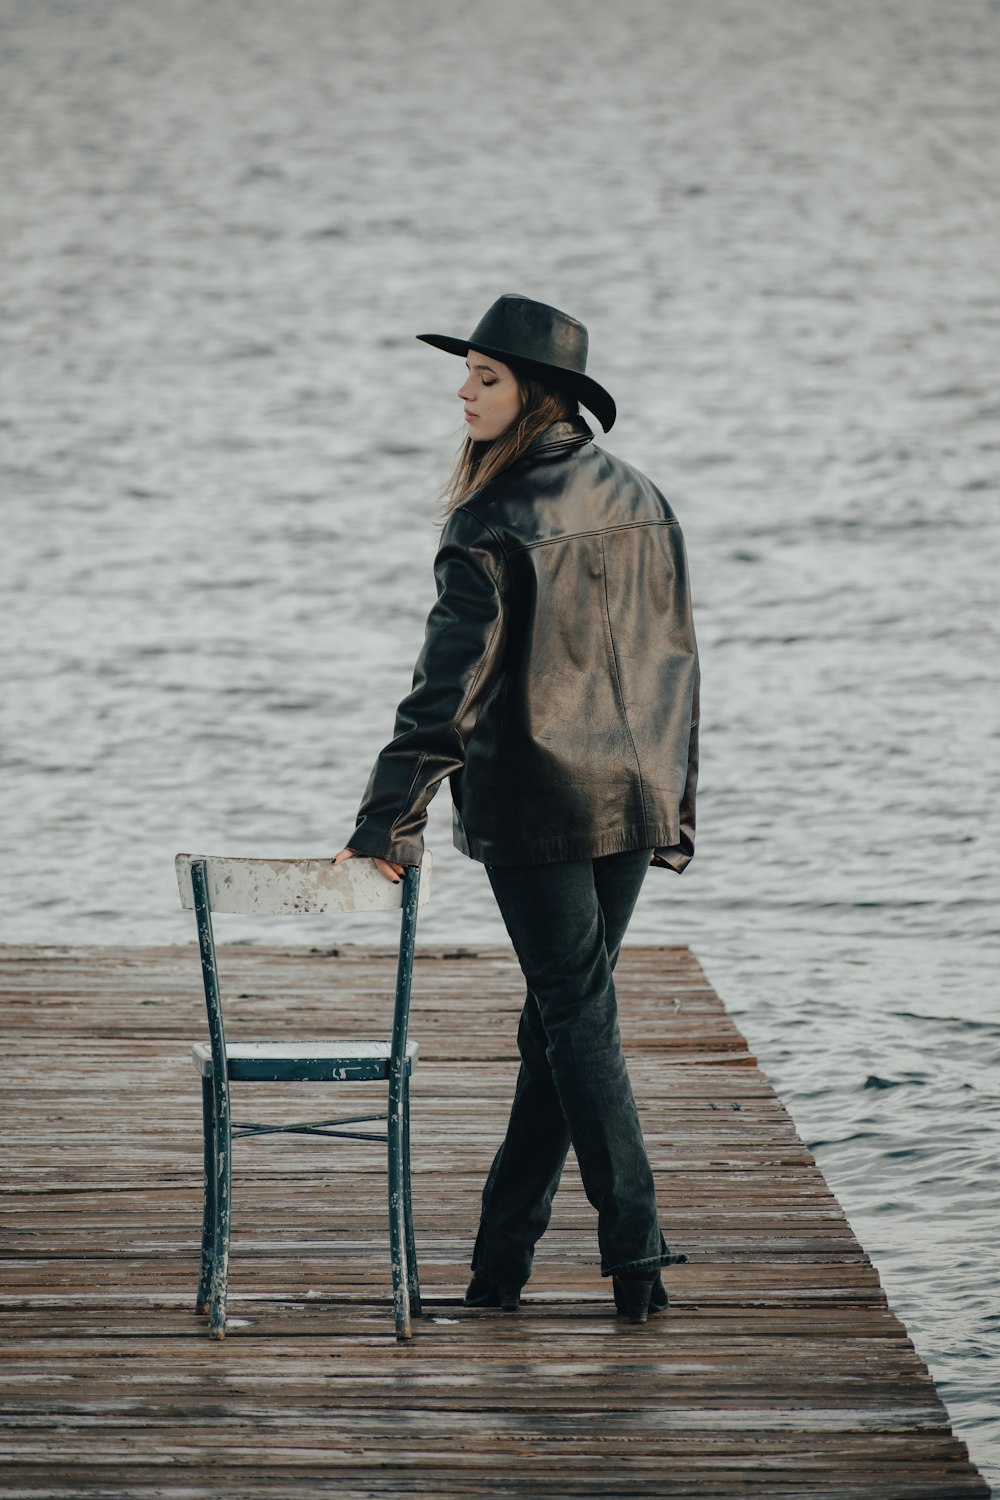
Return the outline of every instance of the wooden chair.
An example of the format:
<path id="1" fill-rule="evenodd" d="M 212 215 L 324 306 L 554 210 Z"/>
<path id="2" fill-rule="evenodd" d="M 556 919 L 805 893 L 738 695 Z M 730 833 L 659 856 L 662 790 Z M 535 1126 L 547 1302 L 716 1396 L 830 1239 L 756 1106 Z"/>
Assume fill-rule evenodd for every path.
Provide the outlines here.
<path id="1" fill-rule="evenodd" d="M 411 1316 L 420 1316 L 420 1293 L 412 1219 L 409 1148 L 409 1080 L 419 1049 L 407 1036 L 417 910 L 430 896 L 430 853 L 419 867 L 409 867 L 398 886 L 379 874 L 371 860 L 356 858 L 334 866 L 332 859 L 281 860 L 178 855 L 175 862 L 182 907 L 196 913 L 210 1042 L 194 1044 L 193 1057 L 202 1079 L 204 1150 L 204 1212 L 197 1310 L 210 1316 L 209 1332 L 217 1340 L 225 1337 L 231 1202 L 232 1139 L 283 1132 L 365 1140 L 385 1140 L 388 1148 L 388 1196 L 393 1295 L 397 1339 L 411 1338 Z M 296 914 L 402 909 L 391 1038 L 385 1040 L 257 1041 L 226 1044 L 211 913 Z M 369 1082 L 383 1079 L 388 1085 L 387 1113 L 277 1126 L 233 1122 L 230 1109 L 231 1082 Z M 385 1135 L 351 1128 L 382 1121 L 386 1124 Z"/>

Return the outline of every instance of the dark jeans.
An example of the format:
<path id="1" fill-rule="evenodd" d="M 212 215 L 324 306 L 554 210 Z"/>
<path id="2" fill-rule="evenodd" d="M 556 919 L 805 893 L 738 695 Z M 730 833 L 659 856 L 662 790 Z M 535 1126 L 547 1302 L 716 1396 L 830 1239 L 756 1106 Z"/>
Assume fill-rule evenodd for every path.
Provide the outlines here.
<path id="1" fill-rule="evenodd" d="M 521 1285 L 529 1278 L 535 1244 L 546 1229 L 567 1152 L 572 1143 L 589 1201 L 596 1208 L 603 1276 L 628 1268 L 645 1269 L 667 1263 L 671 1258 L 658 1226 L 654 1185 L 620 1041 L 613 969 L 651 857 L 649 849 L 564 863 L 486 869 L 528 987 L 518 1033 L 521 1065 L 507 1131 L 484 1186 L 481 1222 L 471 1263 L 475 1274 Z"/>

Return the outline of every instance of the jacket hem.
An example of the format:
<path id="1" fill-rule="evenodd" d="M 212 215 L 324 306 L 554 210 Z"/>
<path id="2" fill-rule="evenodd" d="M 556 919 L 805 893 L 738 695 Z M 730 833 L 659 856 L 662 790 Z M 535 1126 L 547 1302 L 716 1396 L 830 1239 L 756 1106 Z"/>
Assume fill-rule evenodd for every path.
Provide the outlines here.
<path id="1" fill-rule="evenodd" d="M 522 845 L 502 844 L 470 835 L 456 816 L 453 826 L 453 841 L 456 848 L 469 857 L 486 865 L 504 866 L 553 863 L 592 858 L 644 849 L 654 851 L 653 863 L 657 863 L 657 856 L 666 856 L 659 861 L 677 869 L 672 860 L 679 859 L 681 869 L 692 857 L 678 845 L 675 832 L 667 826 L 630 825 L 596 834 L 592 832 L 576 837 L 563 836 Z"/>

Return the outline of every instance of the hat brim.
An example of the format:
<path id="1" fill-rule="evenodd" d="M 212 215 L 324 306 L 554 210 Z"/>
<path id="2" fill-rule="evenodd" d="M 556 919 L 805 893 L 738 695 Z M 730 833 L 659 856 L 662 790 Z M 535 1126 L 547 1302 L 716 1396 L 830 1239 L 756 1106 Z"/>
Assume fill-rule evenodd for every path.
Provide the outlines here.
<path id="1" fill-rule="evenodd" d="M 465 356 L 472 347 L 511 366 L 514 370 L 541 377 L 546 382 L 575 397 L 596 417 L 604 431 L 609 432 L 615 421 L 617 413 L 615 400 L 601 385 L 586 374 L 522 357 L 514 352 L 478 343 L 473 346 L 469 341 L 436 334 L 416 335 L 420 341 L 454 355 Z"/>

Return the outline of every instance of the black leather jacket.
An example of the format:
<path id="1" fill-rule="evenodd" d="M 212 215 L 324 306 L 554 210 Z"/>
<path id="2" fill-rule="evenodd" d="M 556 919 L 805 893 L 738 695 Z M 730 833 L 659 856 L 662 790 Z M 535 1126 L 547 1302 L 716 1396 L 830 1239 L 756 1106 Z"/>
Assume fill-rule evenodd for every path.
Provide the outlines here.
<path id="1" fill-rule="evenodd" d="M 654 847 L 653 862 L 681 871 L 693 857 L 698 743 L 699 670 L 684 546 L 679 524 L 666 500 L 645 476 L 595 445 L 580 420 L 555 424 L 513 465 L 452 512 L 444 527 L 435 564 L 438 598 L 430 614 L 410 693 L 399 706 L 393 739 L 377 757 L 349 844 L 358 853 L 412 865 L 421 859 L 427 805 L 443 779 L 450 776 L 454 805 L 454 841 L 461 851 L 487 864 L 544 863 Z"/>

